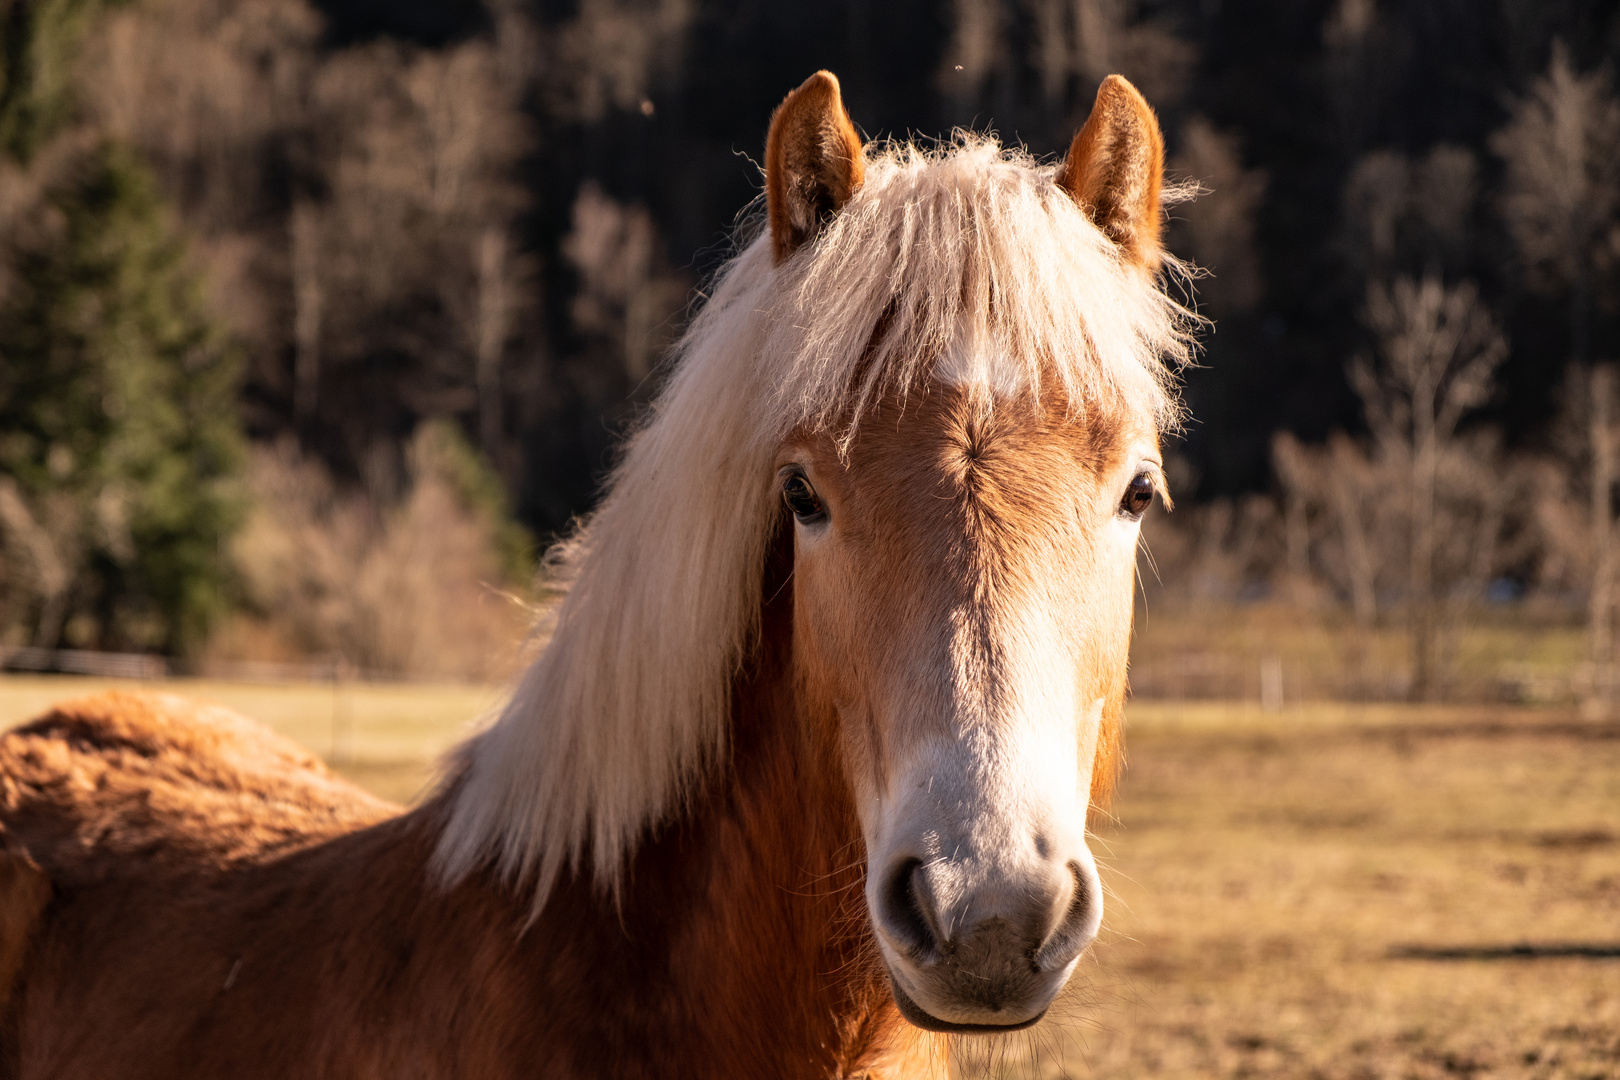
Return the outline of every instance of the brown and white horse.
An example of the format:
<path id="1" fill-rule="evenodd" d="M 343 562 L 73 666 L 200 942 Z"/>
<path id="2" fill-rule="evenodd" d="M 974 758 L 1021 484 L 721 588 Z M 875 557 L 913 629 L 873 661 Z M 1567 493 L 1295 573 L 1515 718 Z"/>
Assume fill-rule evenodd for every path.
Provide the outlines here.
<path id="1" fill-rule="evenodd" d="M 1155 117 L 1128 82 L 1110 77 L 1063 164 L 1047 167 L 970 134 L 936 150 L 860 144 L 831 75 L 819 73 L 787 97 L 772 119 L 766 158 L 767 227 L 724 271 L 592 519 L 553 558 L 569 586 L 548 644 L 493 725 L 460 748 L 438 792 L 405 813 L 327 774 L 311 756 L 230 713 L 159 695 L 112 694 L 65 705 L 0 740 L 0 1077 L 818 1077 L 943 1075 L 942 1032 L 1011 1031 L 1039 1020 L 1098 931 L 1103 901 L 1085 820 L 1107 798 L 1119 759 L 1138 520 L 1159 485 L 1158 431 L 1176 416 L 1170 373 L 1187 355 L 1190 318 L 1158 288 L 1161 144 Z"/>

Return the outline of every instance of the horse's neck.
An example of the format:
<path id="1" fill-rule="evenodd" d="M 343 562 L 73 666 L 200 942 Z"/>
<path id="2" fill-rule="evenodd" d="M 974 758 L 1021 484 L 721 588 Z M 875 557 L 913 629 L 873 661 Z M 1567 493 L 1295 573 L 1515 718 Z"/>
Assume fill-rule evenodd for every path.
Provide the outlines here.
<path id="1" fill-rule="evenodd" d="M 735 690 L 727 766 L 682 818 L 648 838 L 629 862 L 616 906 L 579 879 L 565 881 L 550 899 L 529 940 L 582 942 L 582 926 L 590 925 L 591 948 L 570 951 L 586 962 L 579 976 L 598 1018 L 609 1025 L 599 1067 L 613 1071 L 612 1056 L 631 1046 L 645 1047 L 667 1076 L 686 1066 L 706 1076 L 914 1076 L 923 1057 L 916 1033 L 898 1018 L 870 933 L 864 900 L 864 849 L 837 756 L 833 718 L 805 714 L 792 685 L 791 613 L 780 600 L 766 615 L 760 653 Z"/>

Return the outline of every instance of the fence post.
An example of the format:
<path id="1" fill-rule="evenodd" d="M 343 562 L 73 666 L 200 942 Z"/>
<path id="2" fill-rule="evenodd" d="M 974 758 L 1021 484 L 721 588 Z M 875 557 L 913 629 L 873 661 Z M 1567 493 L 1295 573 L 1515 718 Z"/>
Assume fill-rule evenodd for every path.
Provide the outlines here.
<path id="1" fill-rule="evenodd" d="M 332 731 L 332 764 L 348 763 L 353 753 L 353 730 L 348 701 L 343 691 L 343 683 L 347 673 L 347 662 L 340 656 L 334 659 L 329 668 L 333 694 Z"/>
<path id="2" fill-rule="evenodd" d="M 1283 666 L 1281 658 L 1272 656 L 1263 658 L 1260 665 L 1260 700 L 1262 712 L 1271 713 L 1282 712 L 1284 700 L 1284 689 Z"/>

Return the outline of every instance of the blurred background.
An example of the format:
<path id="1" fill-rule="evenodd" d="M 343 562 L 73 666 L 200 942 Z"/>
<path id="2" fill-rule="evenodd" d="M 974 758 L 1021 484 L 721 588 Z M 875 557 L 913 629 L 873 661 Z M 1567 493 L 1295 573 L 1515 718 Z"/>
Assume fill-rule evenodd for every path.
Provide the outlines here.
<path id="1" fill-rule="evenodd" d="M 385 796 L 411 799 L 467 721 L 496 704 L 546 590 L 537 555 L 595 497 L 615 440 L 660 383 L 659 360 L 758 208 L 763 137 L 775 103 L 818 67 L 838 73 L 851 115 L 869 138 L 934 138 L 971 125 L 1053 160 L 1067 148 L 1106 73 L 1125 73 L 1160 111 L 1172 179 L 1201 189 L 1168 223 L 1171 249 L 1203 270 L 1177 290 L 1214 324 L 1184 388 L 1193 420 L 1168 445 L 1175 513 L 1152 510 L 1145 525 L 1124 795 L 1096 837 L 1111 895 L 1108 929 L 1059 1020 L 958 1062 L 963 1074 L 1227 1077 L 1620 1076 L 1620 724 L 1615 718 L 1620 513 L 1620 8 L 1606 0 L 499 0 L 0 0 L 0 670 L 0 727 L 110 680 L 157 677 L 270 722 Z"/>
<path id="2" fill-rule="evenodd" d="M 793 6 L 743 0 L 486 0 L 6 0 L 0 18 L 0 639 L 6 646 L 163 654 L 179 666 L 336 658 L 364 671 L 487 677 L 524 617 L 500 593 L 527 593 L 536 550 L 591 504 L 617 436 L 659 383 L 659 360 L 759 194 L 762 138 L 774 103 L 818 66 L 835 70 L 868 137 L 938 137 L 957 125 L 991 129 L 1040 155 L 1061 155 L 1107 72 L 1124 72 L 1161 112 L 1172 176 L 1204 191 L 1170 221 L 1172 249 L 1208 272 L 1183 289 L 1215 326 L 1185 387 L 1193 421 L 1172 445 L 1177 512 L 1149 525 L 1135 686 L 1138 696 L 1606 701 L 1612 694 L 1616 549 L 1612 489 L 1620 473 L 1620 307 L 1620 106 L 1613 77 L 1620 19 L 1610 2 L 903 0 Z"/>
<path id="3" fill-rule="evenodd" d="M 4 0 L 0 23 L 0 631 L 12 666 L 78 664 L 24 649 L 160 654 L 176 671 L 250 662 L 340 662 L 368 672 L 484 678 L 509 659 L 537 550 L 590 506 L 618 435 L 659 383 L 659 360 L 759 194 L 762 139 L 774 103 L 818 66 L 840 74 L 850 111 L 869 137 L 939 137 L 958 125 L 992 129 L 1041 156 L 1061 155 L 1107 72 L 1127 74 L 1160 110 L 1172 176 L 1204 192 L 1172 215 L 1172 249 L 1208 272 L 1182 291 L 1215 325 L 1185 386 L 1193 420 L 1171 447 L 1177 511 L 1149 524 L 1134 689 L 1145 697 L 1607 701 L 1614 690 L 1614 482 L 1620 475 L 1620 307 L 1620 113 L 1611 61 L 1620 53 L 1620 14 L 1599 0 L 1248 0 L 901 0 L 800 5 L 712 0 Z"/>

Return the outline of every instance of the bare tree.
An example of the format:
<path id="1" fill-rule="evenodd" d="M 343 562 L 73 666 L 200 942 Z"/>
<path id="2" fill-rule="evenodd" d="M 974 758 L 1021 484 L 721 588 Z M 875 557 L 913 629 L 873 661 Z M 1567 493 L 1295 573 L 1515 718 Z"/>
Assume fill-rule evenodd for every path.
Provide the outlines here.
<path id="1" fill-rule="evenodd" d="M 1213 271 L 1212 277 L 1203 280 L 1198 289 L 1217 315 L 1247 311 L 1258 301 L 1263 285 L 1254 240 L 1255 217 L 1268 180 L 1263 170 L 1244 169 L 1236 137 L 1220 133 L 1202 117 L 1192 117 L 1182 132 L 1182 148 L 1170 163 L 1173 171 L 1194 178 L 1206 192 L 1194 201 L 1178 207 L 1172 225 L 1175 250 L 1191 257 L 1198 266 Z"/>
<path id="2" fill-rule="evenodd" d="M 581 288 L 574 301 L 574 318 L 581 329 L 609 340 L 622 362 L 624 376 L 633 387 L 647 377 L 656 358 L 671 335 L 689 286 L 686 279 L 668 268 L 657 227 L 644 207 L 623 205 L 604 194 L 596 184 L 584 184 L 574 206 L 573 227 L 562 248 L 581 275 Z"/>
<path id="3" fill-rule="evenodd" d="M 1025 61 L 1039 74 L 1040 97 L 1048 107 L 1065 113 L 1109 74 L 1118 71 L 1132 80 L 1150 100 L 1166 104 L 1181 97 L 1197 57 L 1193 47 L 1175 35 L 1163 19 L 1144 18 L 1138 0 L 955 0 L 955 30 L 941 73 L 943 87 L 960 101 L 976 100 L 989 80 L 1013 71 Z M 1006 31 L 1017 20 L 1027 20 L 1033 32 L 1028 35 L 1028 55 L 1019 58 L 1013 51 L 1013 36 Z"/>
<path id="4" fill-rule="evenodd" d="M 502 411 L 500 391 L 500 363 L 508 332 L 511 301 L 508 283 L 508 263 L 506 238 L 503 232 L 491 225 L 477 240 L 478 296 L 477 335 L 475 345 L 480 438 L 485 454 L 494 460 L 499 451 L 503 434 Z"/>
<path id="5" fill-rule="evenodd" d="M 1534 485 L 1534 510 L 1539 541 L 1539 583 L 1544 589 L 1578 589 L 1586 596 L 1587 647 L 1590 672 L 1580 689 L 1592 709 L 1607 711 L 1617 691 L 1615 622 L 1620 613 L 1620 549 L 1613 492 L 1620 479 L 1620 370 L 1612 363 L 1583 368 L 1572 364 L 1565 375 L 1560 413 L 1553 429 L 1554 458 L 1528 466 L 1540 473 Z"/>
<path id="6" fill-rule="evenodd" d="M 1416 162 L 1391 150 L 1376 150 L 1360 158 L 1347 181 L 1344 196 L 1345 222 L 1343 241 L 1354 268 L 1369 279 L 1386 279 L 1407 271 L 1437 277 L 1463 269 L 1477 193 L 1477 163 L 1470 150 L 1442 143 Z"/>
<path id="7" fill-rule="evenodd" d="M 1620 452 L 1620 379 L 1613 364 L 1596 365 L 1587 376 L 1588 436 L 1590 459 L 1590 524 L 1593 552 L 1592 586 L 1588 608 L 1589 653 L 1593 669 L 1593 695 L 1600 702 L 1606 704 L 1612 699 L 1614 687 L 1613 624 L 1614 618 L 1615 552 L 1613 490 L 1617 477 Z"/>
<path id="8" fill-rule="evenodd" d="M 81 73 L 86 121 L 134 146 L 152 167 L 207 264 L 210 299 L 246 346 L 256 401 L 286 400 L 289 414 L 254 418 L 273 427 L 289 420 L 306 439 L 326 419 L 324 452 L 349 455 L 352 468 L 375 441 L 399 442 L 374 422 L 331 424 L 361 394 L 377 392 L 362 373 L 381 353 L 402 371 L 386 392 L 399 395 L 393 415 L 471 414 L 482 442 L 495 426 L 499 352 L 535 302 L 520 254 L 490 247 L 486 236 L 514 236 L 513 222 L 527 201 L 515 165 L 534 143 L 523 104 L 542 68 L 540 43 L 522 4 L 505 0 L 490 5 L 494 33 L 431 50 L 375 39 L 344 48 L 322 48 L 322 16 L 307 0 L 165 0 L 120 8 L 95 22 Z"/>
<path id="9" fill-rule="evenodd" d="M 1402 276 L 1389 289 L 1376 284 L 1369 288 L 1366 319 L 1377 337 L 1381 363 L 1376 369 L 1362 356 L 1350 368 L 1351 382 L 1361 397 L 1382 458 L 1405 467 L 1408 478 L 1409 555 L 1407 589 L 1413 653 L 1412 697 L 1421 701 L 1433 695 L 1436 685 L 1436 645 L 1439 628 L 1434 576 L 1436 545 L 1436 489 L 1443 454 L 1450 448 L 1460 418 L 1488 400 L 1495 370 L 1508 353 L 1505 338 L 1471 283 L 1448 288 L 1434 277 L 1416 281 Z"/>
<path id="10" fill-rule="evenodd" d="M 1472 217 L 1478 194 L 1478 164 L 1472 151 L 1457 145 L 1441 144 L 1436 146 L 1416 165 L 1410 198 L 1412 214 L 1420 225 L 1419 251 L 1424 273 L 1435 277 L 1461 267 L 1465 259 Z"/>
<path id="11" fill-rule="evenodd" d="M 1442 451 L 1437 472 L 1435 574 L 1445 628 L 1454 630 L 1465 610 L 1484 602 L 1488 588 L 1504 564 L 1510 564 L 1523 553 L 1524 531 L 1513 526 L 1525 515 L 1528 502 L 1523 459 L 1504 453 L 1498 432 L 1487 427 L 1460 433 Z M 1443 646 L 1452 636 L 1442 636 Z"/>
<path id="12" fill-rule="evenodd" d="M 549 76 L 544 82 L 549 109 L 557 115 L 590 123 L 602 119 L 610 109 L 637 111 L 650 116 L 656 107 L 657 85 L 678 64 L 684 49 L 687 32 L 697 12 L 694 0 L 580 0 L 577 16 L 548 37 Z"/>
<path id="13" fill-rule="evenodd" d="M 495 592 L 495 586 L 519 585 L 505 561 L 499 516 L 470 496 L 461 436 L 442 422 L 422 425 L 408 446 L 406 471 L 398 491 L 387 497 L 340 487 L 322 466 L 287 441 L 254 450 L 247 479 L 256 497 L 251 517 L 233 545 L 250 607 L 261 614 L 257 630 L 293 653 L 335 656 L 369 669 L 482 678 L 499 674 L 524 615 Z"/>
<path id="14" fill-rule="evenodd" d="M 1292 557 L 1297 573 L 1320 574 L 1348 600 L 1357 627 L 1363 631 L 1371 630 L 1377 617 L 1377 591 L 1381 570 L 1388 561 L 1373 540 L 1381 525 L 1389 523 L 1386 503 L 1394 486 L 1360 445 L 1342 433 L 1333 433 L 1325 447 L 1309 447 L 1287 432 L 1279 432 L 1273 440 L 1273 463 L 1287 499 L 1288 515 L 1300 521 L 1289 530 L 1303 532 L 1303 538 L 1290 540 L 1290 547 L 1301 546 L 1306 550 Z M 1313 535 L 1325 550 L 1314 569 L 1309 556 Z"/>
<path id="15" fill-rule="evenodd" d="M 941 74 L 941 83 L 962 101 L 971 100 L 995 70 L 1001 48 L 1003 7 L 999 0 L 954 0 L 954 31 Z"/>
<path id="16" fill-rule="evenodd" d="M 1490 141 L 1506 166 L 1501 207 L 1533 289 L 1568 291 L 1568 328 L 1572 369 L 1564 419 L 1584 434 L 1584 447 L 1567 457 L 1585 460 L 1587 477 L 1588 650 L 1592 673 L 1589 695 L 1598 708 L 1607 708 L 1614 694 L 1614 639 L 1616 553 L 1612 491 L 1620 470 L 1620 403 L 1612 364 L 1581 370 L 1588 357 L 1593 301 L 1601 295 L 1596 286 L 1620 252 L 1620 107 L 1603 72 L 1578 75 L 1562 42 L 1555 44 L 1547 72 L 1514 107 L 1511 119 Z"/>
<path id="17" fill-rule="evenodd" d="M 1380 520 L 1380 496 L 1387 498 L 1392 489 L 1362 448 L 1343 433 L 1335 433 L 1329 440 L 1323 473 L 1327 499 L 1340 535 L 1346 583 L 1357 625 L 1370 630 L 1376 618 L 1376 595 L 1381 561 L 1372 538 Z"/>
<path id="18" fill-rule="evenodd" d="M 314 421 L 317 413 L 320 372 L 320 346 L 323 294 L 321 279 L 319 246 L 321 234 L 320 210 L 307 199 L 299 199 L 293 206 L 289 223 L 293 303 L 294 383 L 294 422 L 296 431 L 305 432 Z"/>
<path id="19" fill-rule="evenodd" d="M 1377 111 L 1386 99 L 1385 89 L 1396 69 L 1391 54 L 1391 32 L 1379 17 L 1375 0 L 1338 0 L 1325 20 L 1322 33 L 1323 55 L 1321 70 L 1329 101 L 1338 121 L 1340 138 L 1347 156 L 1355 154 L 1366 144 L 1375 125 Z"/>
<path id="20" fill-rule="evenodd" d="M 1587 358 L 1594 279 L 1612 264 L 1620 235 L 1620 107 L 1603 73 L 1576 74 L 1563 43 L 1556 43 L 1548 71 L 1515 106 L 1509 123 L 1492 137 L 1491 144 L 1507 166 L 1501 208 L 1534 287 L 1568 289 L 1571 359 L 1580 364 Z"/>
<path id="21" fill-rule="evenodd" d="M 1401 507 L 1394 505 L 1405 477 L 1392 476 L 1389 464 L 1368 454 L 1364 446 L 1341 432 L 1335 432 L 1324 446 L 1306 446 L 1285 431 L 1273 438 L 1273 463 L 1286 495 L 1290 516 L 1298 518 L 1306 550 L 1300 572 L 1322 581 L 1347 601 L 1354 620 L 1342 654 L 1341 691 L 1357 699 L 1379 691 L 1371 665 L 1380 582 L 1387 583 L 1399 552 L 1389 541 Z"/>
<path id="22" fill-rule="evenodd" d="M 1283 431 L 1275 433 L 1272 443 L 1273 464 L 1284 493 L 1283 511 L 1286 549 L 1286 590 L 1293 603 L 1309 607 L 1313 598 L 1315 579 L 1310 560 L 1312 501 L 1323 485 L 1316 455 L 1289 432 Z"/>

